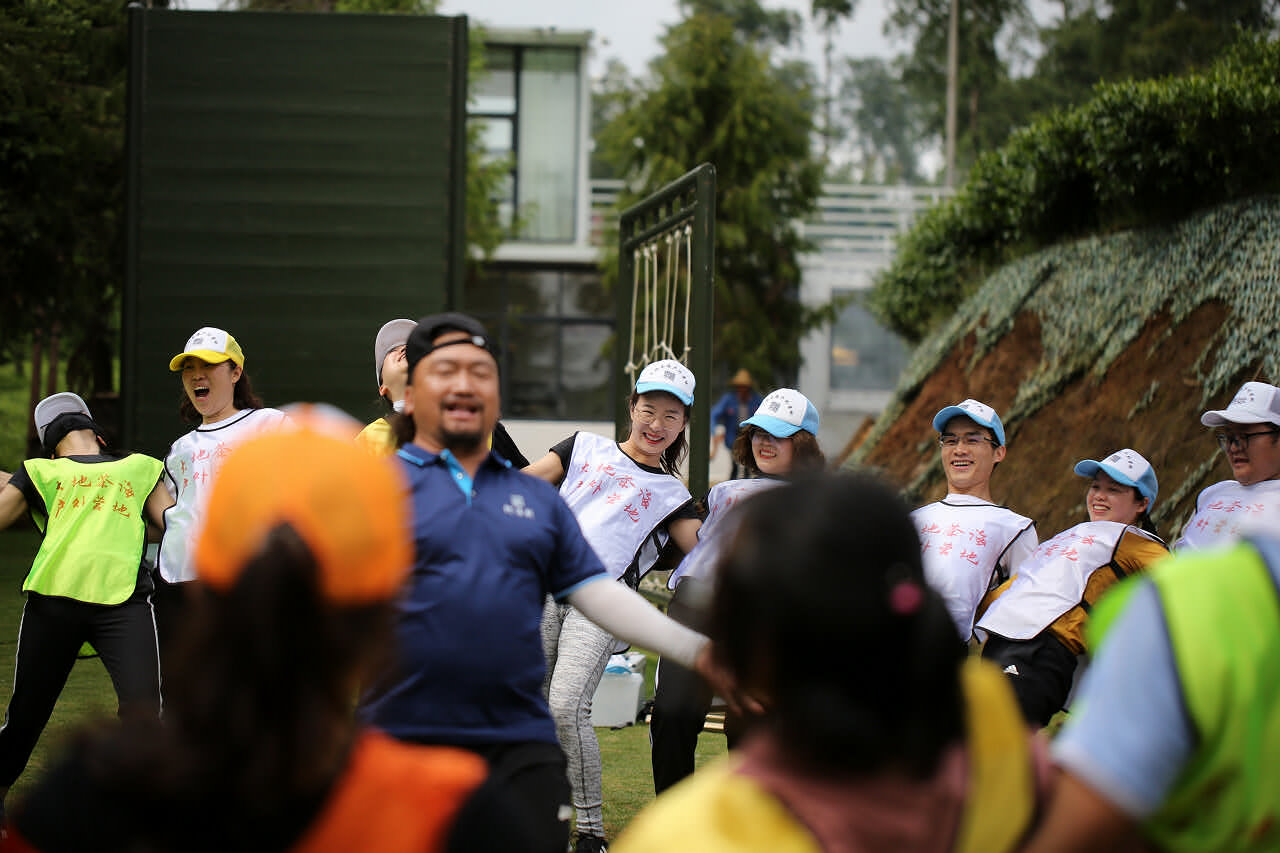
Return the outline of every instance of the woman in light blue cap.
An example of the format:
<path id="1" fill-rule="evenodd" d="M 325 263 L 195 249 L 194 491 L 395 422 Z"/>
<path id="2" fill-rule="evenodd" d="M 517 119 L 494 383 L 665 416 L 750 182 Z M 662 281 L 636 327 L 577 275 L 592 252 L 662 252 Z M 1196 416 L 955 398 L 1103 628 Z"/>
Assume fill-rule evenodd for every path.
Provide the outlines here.
<path id="1" fill-rule="evenodd" d="M 1074 465 L 1074 474 L 1092 479 L 1085 498 L 1090 521 L 1075 526 L 1040 544 L 1030 558 L 1016 567 L 1014 576 L 995 593 L 999 596 L 975 625 L 979 638 L 987 636 L 982 655 L 997 662 L 1009 677 L 1028 721 L 1044 726 L 1067 703 L 1081 656 L 1088 651 L 1084 630 L 1091 607 L 1105 591 L 1127 575 L 1145 570 L 1169 550 L 1157 535 L 1148 515 L 1159 490 L 1154 468 L 1142 455 L 1127 447 L 1101 460 L 1083 460 Z"/>
<path id="2" fill-rule="evenodd" d="M 630 425 L 622 442 L 587 432 L 577 432 L 551 449 L 547 455 L 523 470 L 555 485 L 581 526 L 584 537 L 613 577 L 634 589 L 669 542 L 684 553 L 696 546 L 701 520 L 698 509 L 677 471 L 687 450 L 686 431 L 696 386 L 694 374 L 679 361 L 664 359 L 650 363 L 641 372 L 629 401 Z M 614 638 L 569 604 L 549 601 L 543 615 L 542 638 L 547 667 L 544 689 L 566 760 L 576 814 L 575 853 L 599 853 L 608 847 L 604 837 L 602 770 L 598 743 L 591 722 L 590 703 L 614 647 Z"/>
<path id="3" fill-rule="evenodd" d="M 666 611 L 670 617 L 697 630 L 705 630 L 715 568 L 738 528 L 736 507 L 760 491 L 785 484 L 792 475 L 821 471 L 826 461 L 818 443 L 819 415 L 813 404 L 797 390 L 782 387 L 768 394 L 751 417 L 741 422 L 733 446 L 734 461 L 750 479 L 733 479 L 713 485 L 706 498 L 707 518 L 700 530 L 698 542 L 669 577 L 668 586 L 674 593 Z M 650 734 L 655 791 L 659 794 L 694 772 L 697 741 L 713 699 L 711 687 L 695 672 L 664 658 L 659 661 Z M 743 722 L 731 714 L 726 716 L 725 734 L 731 748 L 737 744 Z"/>

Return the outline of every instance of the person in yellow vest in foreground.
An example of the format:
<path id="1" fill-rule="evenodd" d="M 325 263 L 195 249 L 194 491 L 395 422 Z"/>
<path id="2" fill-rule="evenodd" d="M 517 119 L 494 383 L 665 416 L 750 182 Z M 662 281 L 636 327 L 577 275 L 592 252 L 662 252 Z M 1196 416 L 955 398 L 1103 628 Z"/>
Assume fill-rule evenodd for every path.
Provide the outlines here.
<path id="1" fill-rule="evenodd" d="M 645 853 L 676 850 L 801 852 L 879 850 L 912 853 L 946 850 L 997 853 L 1014 850 L 1028 833 L 1050 773 L 1045 744 L 1026 727 L 1007 681 L 991 663 L 966 656 L 943 598 L 926 583 L 917 533 L 905 505 L 892 489 L 867 476 L 831 475 L 758 492 L 741 502 L 738 532 L 720 564 L 711 613 L 712 654 L 740 688 L 765 700 L 766 710 L 739 748 L 668 790 L 630 823 L 611 853 Z"/>
<path id="2" fill-rule="evenodd" d="M 0 530 L 28 513 L 42 533 L 41 544 L 22 587 L 26 597 L 18 634 L 12 695 L 0 731 L 0 820 L 7 791 L 23 771 L 85 642 L 92 643 L 116 688 L 120 715 L 158 718 L 162 702 L 150 573 L 143 568 L 142 557 L 148 521 L 159 527 L 172 499 L 160 481 L 163 468 L 160 460 L 139 453 L 111 453 L 84 399 L 71 392 L 59 392 L 39 401 L 32 416 L 46 457 L 27 459 L 11 478 L 0 473 Z"/>
<path id="3" fill-rule="evenodd" d="M 1280 540 L 1261 537 L 1182 554 L 1156 565 L 1146 576 L 1128 579 L 1100 602 L 1089 624 L 1095 656 L 1070 719 L 1052 747 L 1061 772 L 1042 825 L 1026 853 L 1056 853 L 1156 848 L 1174 853 L 1280 851 L 1280 777 L 1275 768 L 1280 741 Z"/>

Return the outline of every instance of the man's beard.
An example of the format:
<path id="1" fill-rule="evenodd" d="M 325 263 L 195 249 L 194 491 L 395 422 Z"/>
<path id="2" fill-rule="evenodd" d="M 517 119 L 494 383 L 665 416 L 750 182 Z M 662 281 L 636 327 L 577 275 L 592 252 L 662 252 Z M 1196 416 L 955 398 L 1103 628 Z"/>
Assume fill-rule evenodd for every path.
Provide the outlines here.
<path id="1" fill-rule="evenodd" d="M 462 453 L 466 454 L 475 452 L 481 448 L 486 437 L 482 430 L 468 431 L 459 431 L 441 430 L 441 440 L 444 448 L 449 450 L 455 454 Z"/>

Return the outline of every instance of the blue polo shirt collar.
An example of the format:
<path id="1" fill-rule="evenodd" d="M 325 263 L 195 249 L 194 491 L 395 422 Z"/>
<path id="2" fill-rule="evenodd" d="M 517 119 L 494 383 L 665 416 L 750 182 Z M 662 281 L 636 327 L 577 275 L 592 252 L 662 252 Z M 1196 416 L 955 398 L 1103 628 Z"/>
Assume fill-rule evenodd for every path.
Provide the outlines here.
<path id="1" fill-rule="evenodd" d="M 449 449 L 444 449 L 438 455 L 416 445 L 406 444 L 400 448 L 397 455 L 409 462 L 419 467 L 442 464 L 448 468 L 452 480 L 462 493 L 469 506 L 474 493 L 474 482 L 472 478 Z M 481 465 L 495 465 L 506 468 L 512 468 L 512 463 L 491 450 Z"/>

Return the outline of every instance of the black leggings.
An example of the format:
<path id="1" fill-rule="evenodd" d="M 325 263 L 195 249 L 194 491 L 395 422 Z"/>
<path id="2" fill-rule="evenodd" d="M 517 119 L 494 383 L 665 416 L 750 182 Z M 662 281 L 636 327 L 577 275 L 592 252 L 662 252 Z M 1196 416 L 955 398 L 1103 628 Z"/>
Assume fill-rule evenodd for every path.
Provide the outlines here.
<path id="1" fill-rule="evenodd" d="M 712 689 L 698 674 L 662 657 L 658 662 L 654 701 L 650 723 L 651 760 L 656 793 L 661 793 L 694 772 L 696 746 L 714 697 Z M 698 596 L 696 587 L 706 581 L 685 580 L 680 582 L 668 606 L 667 615 L 674 620 L 695 630 L 705 631 L 707 618 L 702 608 L 687 603 L 706 596 Z M 740 738 L 746 722 L 726 712 L 725 732 L 729 747 L 733 748 Z"/>
<path id="2" fill-rule="evenodd" d="M 98 653 L 115 687 L 121 716 L 136 714 L 158 716 L 161 706 L 159 664 L 155 625 L 148 593 L 138 592 L 119 605 L 100 605 L 28 592 L 19 632 L 12 694 L 0 732 L 0 789 L 11 786 L 24 769 L 63 688 L 84 642 L 90 642 Z"/>

